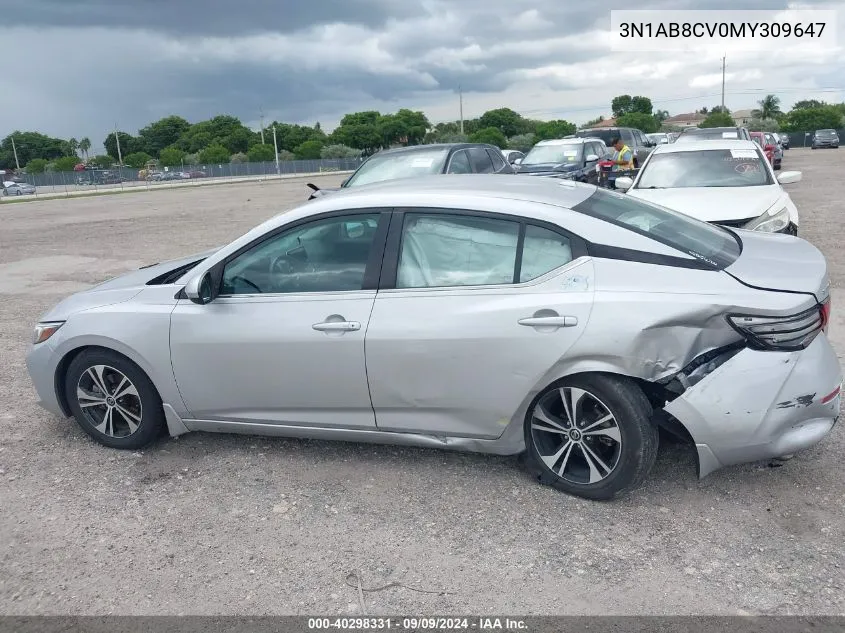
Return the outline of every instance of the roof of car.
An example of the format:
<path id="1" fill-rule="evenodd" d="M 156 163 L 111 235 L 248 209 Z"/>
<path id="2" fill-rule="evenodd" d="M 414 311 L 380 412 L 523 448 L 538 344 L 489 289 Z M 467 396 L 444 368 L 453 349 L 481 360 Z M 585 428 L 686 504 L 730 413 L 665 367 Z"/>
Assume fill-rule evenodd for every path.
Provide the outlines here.
<path id="1" fill-rule="evenodd" d="M 653 153 L 657 154 L 681 152 L 710 150 L 753 149 L 758 149 L 759 145 L 753 141 L 741 139 L 716 139 L 712 140 L 690 141 L 683 143 L 662 144 L 654 149 Z"/>
<path id="2" fill-rule="evenodd" d="M 539 141 L 534 145 L 564 145 L 583 144 L 587 142 L 596 141 L 604 143 L 603 139 L 595 137 L 564 137 L 566 138 L 554 139 L 550 139 Z"/>
<path id="3" fill-rule="evenodd" d="M 389 198 L 391 194 L 406 195 L 410 193 L 419 197 L 447 195 L 451 197 L 484 198 L 500 198 L 548 204 L 560 207 L 571 207 L 586 199 L 595 192 L 596 187 L 567 180 L 548 178 L 519 178 L 498 174 L 474 174 L 464 175 L 452 174 L 450 175 L 436 175 L 392 180 L 350 188 L 332 195 L 317 199 L 315 202 L 325 201 L 348 200 L 354 197 L 385 197 Z"/>
<path id="4" fill-rule="evenodd" d="M 408 146 L 381 150 L 372 156 L 379 155 L 392 154 L 422 151 L 437 149 L 457 149 L 469 147 L 476 147 L 480 146 L 490 148 L 498 149 L 491 145 L 482 143 L 461 142 L 463 143 L 447 143 L 429 144 Z"/>
<path id="5" fill-rule="evenodd" d="M 689 134 L 694 135 L 700 133 L 716 132 L 731 131 L 735 131 L 743 128 L 741 126 L 721 126 L 723 127 L 700 128 L 698 127 L 688 128 L 684 130 L 684 134 Z"/>

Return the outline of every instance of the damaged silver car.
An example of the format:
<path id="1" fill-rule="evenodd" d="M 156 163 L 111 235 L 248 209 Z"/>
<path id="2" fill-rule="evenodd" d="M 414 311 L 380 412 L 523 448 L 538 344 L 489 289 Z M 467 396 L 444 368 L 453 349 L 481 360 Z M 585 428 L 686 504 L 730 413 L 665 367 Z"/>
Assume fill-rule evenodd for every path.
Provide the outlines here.
<path id="1" fill-rule="evenodd" d="M 790 454 L 816 444 L 833 428 L 839 412 L 842 372 L 826 335 L 830 309 L 827 264 L 817 248 L 794 236 L 724 229 L 625 195 L 569 181 L 472 175 L 435 177 L 371 185 L 317 200 L 271 219 L 213 254 L 147 267 L 68 298 L 41 318 L 26 362 L 43 406 L 57 415 L 72 416 L 96 441 L 114 448 L 137 449 L 152 442 L 165 427 L 173 437 L 193 430 L 400 444 L 503 454 L 526 453 L 541 480 L 571 494 L 604 500 L 641 484 L 656 460 L 661 423 L 690 439 L 697 451 L 700 477 L 727 465 Z"/>

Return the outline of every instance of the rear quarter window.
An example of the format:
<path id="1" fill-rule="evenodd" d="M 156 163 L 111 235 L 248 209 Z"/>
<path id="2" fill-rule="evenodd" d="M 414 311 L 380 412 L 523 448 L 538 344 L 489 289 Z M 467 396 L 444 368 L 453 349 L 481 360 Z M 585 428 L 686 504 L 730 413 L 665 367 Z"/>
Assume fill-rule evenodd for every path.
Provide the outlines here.
<path id="1" fill-rule="evenodd" d="M 684 254 L 691 256 L 715 269 L 722 269 L 734 263 L 741 253 L 741 242 L 736 235 L 726 230 L 654 204 L 645 202 L 624 194 L 598 189 L 593 195 L 572 208 L 573 210 L 617 225 L 671 247 Z"/>

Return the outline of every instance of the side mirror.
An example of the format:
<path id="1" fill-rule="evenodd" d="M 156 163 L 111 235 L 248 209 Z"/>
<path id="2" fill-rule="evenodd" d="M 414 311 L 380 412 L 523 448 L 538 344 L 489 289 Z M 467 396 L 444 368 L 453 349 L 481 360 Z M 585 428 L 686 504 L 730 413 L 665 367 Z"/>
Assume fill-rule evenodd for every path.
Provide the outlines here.
<path id="1" fill-rule="evenodd" d="M 193 302 L 200 305 L 204 305 L 209 303 L 213 300 L 215 296 L 212 279 L 210 271 L 206 271 L 204 274 L 191 278 L 188 282 L 184 289 L 186 296 Z"/>
<path id="2" fill-rule="evenodd" d="M 632 187 L 633 183 L 633 179 L 629 177 L 623 177 L 616 178 L 615 183 L 615 187 L 617 190 L 626 191 Z"/>
<path id="3" fill-rule="evenodd" d="M 780 184 L 788 184 L 795 183 L 801 181 L 802 177 L 802 172 L 798 171 L 785 171 L 778 175 L 777 179 Z"/>
<path id="4" fill-rule="evenodd" d="M 599 160 L 599 157 L 595 154 L 588 154 L 585 159 L 587 163 L 595 162 Z"/>

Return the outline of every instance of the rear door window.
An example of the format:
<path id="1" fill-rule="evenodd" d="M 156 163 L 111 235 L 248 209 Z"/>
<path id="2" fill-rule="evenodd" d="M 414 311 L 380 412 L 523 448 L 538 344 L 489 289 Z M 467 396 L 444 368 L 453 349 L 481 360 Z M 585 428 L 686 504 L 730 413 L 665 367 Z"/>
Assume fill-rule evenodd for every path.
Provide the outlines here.
<path id="1" fill-rule="evenodd" d="M 454 153 L 450 161 L 450 164 L 447 173 L 454 174 L 467 174 L 472 173 L 472 170 L 467 152 L 465 150 L 461 150 Z"/>
<path id="2" fill-rule="evenodd" d="M 489 155 L 484 148 L 478 147 L 473 147 L 469 149 L 470 160 L 475 173 L 492 173 L 494 170 L 492 161 Z"/>
<path id="3" fill-rule="evenodd" d="M 495 172 L 499 172 L 505 168 L 505 162 L 501 151 L 489 149 L 487 151 L 492 161 L 494 170 Z"/>
<path id="4" fill-rule="evenodd" d="M 734 263 L 741 253 L 739 238 L 726 230 L 654 204 L 648 203 L 620 193 L 598 189 L 593 195 L 572 208 L 573 210 L 620 226 L 676 249 L 708 264 L 715 269 L 722 269 Z"/>

